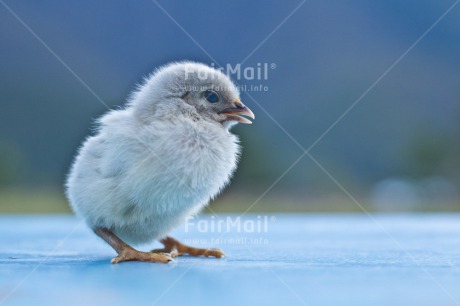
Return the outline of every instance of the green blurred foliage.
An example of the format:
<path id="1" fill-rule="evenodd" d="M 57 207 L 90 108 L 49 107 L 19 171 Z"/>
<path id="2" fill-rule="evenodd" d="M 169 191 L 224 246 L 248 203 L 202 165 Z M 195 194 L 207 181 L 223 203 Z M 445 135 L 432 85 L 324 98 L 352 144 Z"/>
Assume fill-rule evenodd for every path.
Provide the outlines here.
<path id="1" fill-rule="evenodd" d="M 21 177 L 22 167 L 23 160 L 19 151 L 12 146 L 8 145 L 5 143 L 0 143 L 0 188 L 10 186 L 16 184 L 20 181 Z"/>
<path id="2" fill-rule="evenodd" d="M 16 214 L 29 213 L 70 213 L 71 211 L 69 206 L 62 192 L 59 190 L 47 188 L 14 188 L 0 189 L 0 213 L 12 213 Z"/>
<path id="3" fill-rule="evenodd" d="M 421 129 L 419 133 L 412 138 L 406 154 L 406 159 L 408 163 L 407 175 L 415 179 L 420 179 L 426 177 L 440 176 L 451 179 L 454 182 L 458 183 L 458 175 L 460 172 L 460 145 L 460 133 L 456 134 L 455 132 L 447 133 L 441 131 L 431 130 L 425 130 Z"/>

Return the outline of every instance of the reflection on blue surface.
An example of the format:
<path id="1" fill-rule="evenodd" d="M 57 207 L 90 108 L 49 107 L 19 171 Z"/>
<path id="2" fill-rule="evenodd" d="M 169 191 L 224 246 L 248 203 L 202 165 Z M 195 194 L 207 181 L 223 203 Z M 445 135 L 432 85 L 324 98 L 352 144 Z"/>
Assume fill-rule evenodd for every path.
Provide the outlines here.
<path id="1" fill-rule="evenodd" d="M 208 305 L 261 304 L 276 305 L 299 304 L 320 305 L 457 305 L 460 300 L 460 215 L 377 215 L 374 220 L 365 215 L 278 215 L 270 218 L 267 231 L 253 231 L 249 233 L 238 229 L 202 232 L 196 227 L 178 229 L 173 235 L 183 240 L 196 241 L 203 245 L 212 241 L 220 243 L 227 256 L 223 259 L 180 257 L 172 264 L 130 263 L 111 265 L 109 260 L 116 254 L 89 231 L 84 223 L 70 216 L 0 216 L 0 301 L 0 305 L 95 305 L 105 304 L 118 305 L 192 304 Z M 257 220 L 257 216 L 250 215 L 241 220 Z M 198 220 L 212 221 L 209 215 Z M 160 245 L 141 246 L 146 250 Z"/>

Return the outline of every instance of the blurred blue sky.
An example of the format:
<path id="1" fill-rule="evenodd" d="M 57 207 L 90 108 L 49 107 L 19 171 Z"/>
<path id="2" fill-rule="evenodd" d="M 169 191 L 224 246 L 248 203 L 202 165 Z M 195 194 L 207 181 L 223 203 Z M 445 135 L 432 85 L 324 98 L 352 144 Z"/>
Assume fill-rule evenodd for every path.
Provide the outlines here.
<path id="1" fill-rule="evenodd" d="M 345 110 L 365 93 L 360 102 L 310 151 L 324 166 L 349 188 L 358 190 L 367 189 L 379 181 L 395 177 L 417 180 L 432 176 L 445 178 L 458 188 L 460 116 L 460 6 L 454 6 L 372 90 L 367 91 L 456 1 L 263 1 L 131 1 L 111 1 L 4 1 L 0 8 L 0 152 L 5 174 L 4 184 L 61 185 L 76 148 L 91 131 L 92 122 L 108 109 L 64 66 L 69 68 L 110 107 L 119 107 L 136 83 L 156 67 L 171 61 L 186 59 L 234 66 L 251 54 L 243 66 L 255 66 L 259 63 L 277 64 L 269 71 L 269 80 L 240 80 L 242 85 L 267 86 L 267 92 L 249 92 L 256 102 L 243 92 L 242 99 L 256 112 L 257 120 L 253 126 L 236 127 L 237 132 L 242 134 L 245 151 L 234 189 L 269 185 L 297 159 L 302 151 L 272 119 L 305 148 L 313 144 Z M 280 181 L 275 190 L 294 190 L 300 193 L 337 188 L 309 157 L 303 159 Z M 32 35 L 17 18 L 26 24 L 37 36 Z M 57 60 L 52 51 L 63 61 Z"/>

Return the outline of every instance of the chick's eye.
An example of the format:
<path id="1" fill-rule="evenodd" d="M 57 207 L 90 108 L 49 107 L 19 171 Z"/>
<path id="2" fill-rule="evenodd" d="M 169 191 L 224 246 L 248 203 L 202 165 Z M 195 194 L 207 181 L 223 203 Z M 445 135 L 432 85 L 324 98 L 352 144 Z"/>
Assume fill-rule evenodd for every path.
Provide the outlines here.
<path id="1" fill-rule="evenodd" d="M 206 90 L 204 93 L 204 97 L 208 102 L 212 103 L 216 103 L 220 101 L 220 99 L 217 93 L 211 90 Z"/>

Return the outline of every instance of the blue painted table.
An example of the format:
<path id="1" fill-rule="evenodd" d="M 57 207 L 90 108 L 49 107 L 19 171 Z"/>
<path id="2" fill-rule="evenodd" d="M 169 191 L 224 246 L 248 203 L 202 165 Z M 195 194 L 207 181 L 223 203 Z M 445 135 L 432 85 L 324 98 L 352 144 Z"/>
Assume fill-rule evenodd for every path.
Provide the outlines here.
<path id="1" fill-rule="evenodd" d="M 272 216 L 248 215 L 240 219 L 232 215 L 206 216 L 189 221 L 173 233 L 176 238 L 202 246 L 218 246 L 226 252 L 227 258 L 221 259 L 180 257 L 170 264 L 128 262 L 116 265 L 109 264 L 115 252 L 93 235 L 84 223 L 71 216 L 0 216 L 0 305 L 193 305 L 454 305 L 460 304 L 460 214 L 448 214 L 375 215 L 371 217 L 364 215 L 331 214 L 281 215 Z M 149 249 L 161 245 L 151 244 L 141 249 Z"/>

